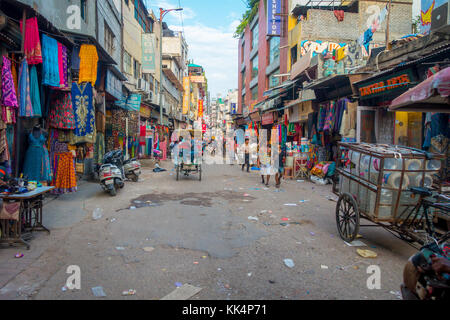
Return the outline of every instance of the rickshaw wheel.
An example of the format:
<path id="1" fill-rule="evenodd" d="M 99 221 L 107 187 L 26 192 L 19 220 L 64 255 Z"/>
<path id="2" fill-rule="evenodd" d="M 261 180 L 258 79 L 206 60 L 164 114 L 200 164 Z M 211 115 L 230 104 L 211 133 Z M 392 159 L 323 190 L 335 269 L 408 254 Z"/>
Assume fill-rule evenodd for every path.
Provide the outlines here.
<path id="1" fill-rule="evenodd" d="M 180 180 L 179 179 L 180 167 L 181 166 L 177 165 L 176 170 L 176 181 Z"/>
<path id="2" fill-rule="evenodd" d="M 336 218 L 337 228 L 341 238 L 347 242 L 351 242 L 355 239 L 358 234 L 360 225 L 360 219 L 358 206 L 352 195 L 348 193 L 345 193 L 340 196 L 336 206 Z"/>

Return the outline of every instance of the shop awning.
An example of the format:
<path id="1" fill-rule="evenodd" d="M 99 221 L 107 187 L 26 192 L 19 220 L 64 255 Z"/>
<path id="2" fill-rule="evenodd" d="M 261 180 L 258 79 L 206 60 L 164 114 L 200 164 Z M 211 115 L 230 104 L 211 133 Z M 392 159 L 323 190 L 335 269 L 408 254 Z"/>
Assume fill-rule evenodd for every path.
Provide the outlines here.
<path id="1" fill-rule="evenodd" d="M 182 92 L 184 91 L 184 87 L 183 86 L 172 71 L 173 70 L 167 69 L 169 68 L 164 68 L 163 71 L 164 73 L 167 77 L 175 86 L 180 92 Z"/>
<path id="2" fill-rule="evenodd" d="M 361 73 L 362 74 L 350 74 L 334 75 L 323 78 L 315 81 L 303 87 L 306 90 L 314 90 L 318 102 L 340 98 L 348 96 L 352 96 L 356 94 L 353 90 L 352 84 L 362 79 L 366 75 Z"/>
<path id="3" fill-rule="evenodd" d="M 408 111 L 435 112 L 450 113 L 450 67 L 447 67 L 401 95 L 392 101 L 389 109 L 395 111 Z"/>
<path id="4" fill-rule="evenodd" d="M 267 97 L 271 97 L 280 93 L 281 89 L 285 89 L 289 87 L 290 86 L 295 84 L 295 81 L 288 80 L 288 81 L 283 82 L 282 84 L 278 86 L 265 91 L 263 96 Z"/>

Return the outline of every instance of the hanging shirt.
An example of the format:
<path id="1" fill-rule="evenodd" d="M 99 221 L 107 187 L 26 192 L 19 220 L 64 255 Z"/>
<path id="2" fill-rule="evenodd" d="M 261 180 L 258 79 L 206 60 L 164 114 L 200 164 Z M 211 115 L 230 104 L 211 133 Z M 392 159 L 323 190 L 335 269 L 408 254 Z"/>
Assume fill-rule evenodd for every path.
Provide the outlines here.
<path id="1" fill-rule="evenodd" d="M 97 79 L 98 59 L 97 49 L 96 49 L 95 45 L 91 45 L 83 44 L 80 49 L 79 58 L 80 56 L 80 66 L 79 79 L 78 83 L 89 82 L 94 85 Z"/>
<path id="2" fill-rule="evenodd" d="M 20 67 L 19 76 L 19 112 L 19 116 L 24 117 L 33 117 L 33 109 L 30 96 L 30 81 L 28 69 L 28 65 L 26 59 L 24 59 Z"/>

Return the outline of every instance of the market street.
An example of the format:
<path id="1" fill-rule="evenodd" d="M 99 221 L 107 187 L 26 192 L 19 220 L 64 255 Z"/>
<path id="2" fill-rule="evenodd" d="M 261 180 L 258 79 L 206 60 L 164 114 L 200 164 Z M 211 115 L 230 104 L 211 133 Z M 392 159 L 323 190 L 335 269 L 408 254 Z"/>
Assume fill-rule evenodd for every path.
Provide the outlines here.
<path id="1" fill-rule="evenodd" d="M 331 185 L 319 186 L 307 181 L 283 180 L 280 192 L 276 192 L 274 179 L 266 191 L 257 174 L 242 172 L 240 166 L 221 165 L 205 166 L 201 183 L 195 175 L 176 182 L 171 162 L 164 162 L 167 172 L 155 173 L 146 167 L 138 183 L 129 182 L 113 199 L 95 183 L 82 183 L 77 194 L 65 195 L 47 202 L 44 211 L 44 225 L 51 229 L 51 234 L 36 232 L 29 251 L 22 247 L 3 247 L 0 251 L 0 299 L 147 299 L 158 300 L 170 293 L 180 284 L 190 284 L 203 289 L 191 299 L 243 299 L 398 299 L 404 264 L 415 250 L 383 229 L 362 227 L 360 240 L 379 255 L 374 259 L 361 258 L 356 252 L 357 247 L 349 247 L 339 238 L 336 227 L 334 196 L 331 192 Z M 81 290 L 62 290 L 68 276 L 66 270 L 69 265 L 78 265 L 81 271 Z M 366 286 L 368 265 L 378 265 L 381 270 L 381 289 L 369 290 Z M 95 298 L 90 288 L 102 286 L 107 297 Z M 96 221 L 91 216 L 96 207 L 103 210 L 102 218 Z M 122 291 L 131 289 L 137 290 L 134 296 L 122 296 Z M 284 259 L 292 259 L 295 265 L 292 269 L 285 265 Z M 19 251 L 25 255 L 19 259 L 14 257 Z"/>

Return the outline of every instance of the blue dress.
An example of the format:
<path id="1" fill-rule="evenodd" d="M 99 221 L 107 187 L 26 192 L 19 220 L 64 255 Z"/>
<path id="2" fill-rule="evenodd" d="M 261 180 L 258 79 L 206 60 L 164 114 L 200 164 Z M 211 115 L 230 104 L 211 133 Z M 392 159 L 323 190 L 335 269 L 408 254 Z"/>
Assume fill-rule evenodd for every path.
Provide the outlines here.
<path id="1" fill-rule="evenodd" d="M 24 166 L 24 176 L 28 178 L 28 180 L 33 181 L 52 181 L 50 166 L 49 155 L 47 148 L 45 146 L 46 141 L 45 137 L 41 134 L 37 140 L 34 135 L 30 132 L 29 139 L 29 147 L 26 154 Z"/>

